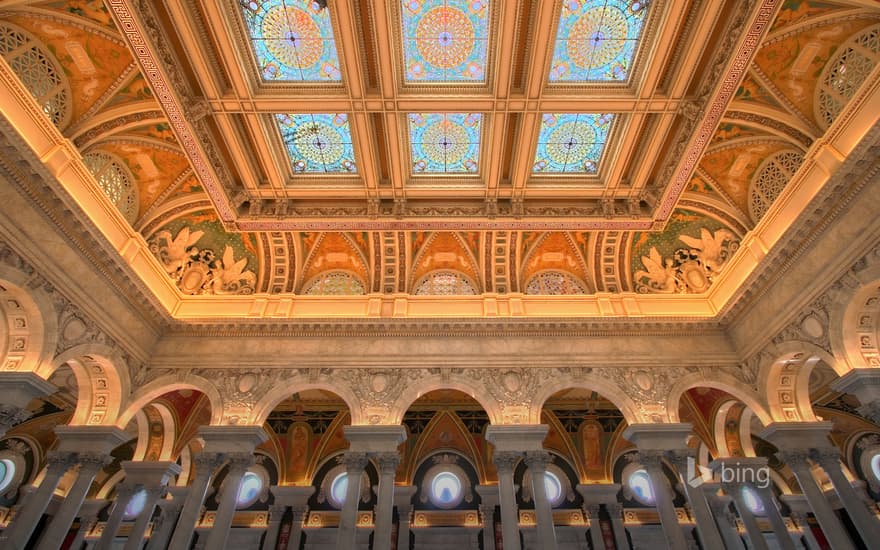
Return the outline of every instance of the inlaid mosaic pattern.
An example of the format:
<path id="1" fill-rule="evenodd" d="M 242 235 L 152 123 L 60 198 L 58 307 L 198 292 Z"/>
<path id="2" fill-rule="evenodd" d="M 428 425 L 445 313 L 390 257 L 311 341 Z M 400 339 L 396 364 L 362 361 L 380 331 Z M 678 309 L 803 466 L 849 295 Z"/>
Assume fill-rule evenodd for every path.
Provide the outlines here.
<path id="1" fill-rule="evenodd" d="M 562 6 L 549 78 L 551 82 L 627 81 L 634 56 L 642 30 L 648 6 L 648 0 L 565 0 Z"/>
<path id="2" fill-rule="evenodd" d="M 411 113 L 407 116 L 410 136 L 413 173 L 478 173 L 482 115 L 478 113 Z"/>
<path id="3" fill-rule="evenodd" d="M 406 80 L 410 82 L 455 82 L 466 81 L 483 82 L 485 78 L 489 29 L 489 0 L 402 0 L 401 8 L 404 60 L 406 72 Z"/>
<path id="4" fill-rule="evenodd" d="M 568 173 L 597 174 L 610 129 L 614 120 L 614 114 L 582 113 L 578 114 L 544 113 L 533 168 L 533 173 Z"/>
<path id="5" fill-rule="evenodd" d="M 276 118 L 294 173 L 353 173 L 357 172 L 349 123 L 347 114 L 276 114 Z"/>

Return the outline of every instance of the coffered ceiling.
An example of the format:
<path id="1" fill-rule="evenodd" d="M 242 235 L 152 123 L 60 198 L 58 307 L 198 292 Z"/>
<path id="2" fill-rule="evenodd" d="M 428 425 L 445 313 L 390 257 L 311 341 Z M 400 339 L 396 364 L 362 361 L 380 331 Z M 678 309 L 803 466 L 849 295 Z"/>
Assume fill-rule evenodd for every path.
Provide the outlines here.
<path id="1" fill-rule="evenodd" d="M 837 168 L 855 159 L 880 110 L 880 72 L 877 68 L 880 9 L 872 1 L 602 0 L 479 0 L 329 1 L 326 9 L 306 0 L 1 1 L 3 116 L 173 316 L 184 318 L 319 315 L 714 316 L 812 200 L 830 192 Z"/>

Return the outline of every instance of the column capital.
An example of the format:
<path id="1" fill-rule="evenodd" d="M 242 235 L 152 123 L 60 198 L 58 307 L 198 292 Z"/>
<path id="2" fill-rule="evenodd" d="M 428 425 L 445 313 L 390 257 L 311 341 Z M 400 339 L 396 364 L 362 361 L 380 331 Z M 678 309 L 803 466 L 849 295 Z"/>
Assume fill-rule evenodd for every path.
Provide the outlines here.
<path id="1" fill-rule="evenodd" d="M 552 461 L 552 457 L 549 452 L 541 450 L 542 451 L 526 451 L 525 454 L 524 461 L 529 469 L 529 470 L 542 472 L 546 471 L 547 465 Z"/>
<path id="2" fill-rule="evenodd" d="M 78 453 L 76 460 L 80 467 L 80 475 L 85 472 L 98 472 L 105 466 L 113 461 L 112 457 L 108 455 L 91 452 L 85 452 L 81 453 Z"/>
<path id="3" fill-rule="evenodd" d="M 518 462 L 522 459 L 523 455 L 521 452 L 503 451 L 495 451 L 493 454 L 493 461 L 499 474 L 503 473 L 512 474 L 514 468 Z"/>
<path id="4" fill-rule="evenodd" d="M 479 495 L 482 505 L 493 507 L 499 505 L 500 499 L 498 485 L 482 485 L 482 484 L 474 487 L 475 492 Z"/>
<path id="5" fill-rule="evenodd" d="M 203 475 L 210 475 L 227 460 L 227 456 L 225 453 L 207 452 L 203 450 L 193 455 L 192 460 L 196 466 L 195 472 L 196 476 Z"/>
<path id="6" fill-rule="evenodd" d="M 259 426 L 234 426 L 201 426 L 196 434 L 205 441 L 204 451 L 229 454 L 234 453 L 252 453 L 257 446 L 268 440 L 266 432 Z"/>
<path id="7" fill-rule="evenodd" d="M 408 485 L 404 486 L 396 485 L 394 488 L 394 497 L 393 495 L 394 504 L 399 510 L 404 511 L 412 507 L 412 498 L 417 491 L 417 487 L 414 485 Z M 477 485 L 475 489 L 483 500 L 483 496 L 479 489 L 484 486 Z M 497 486 L 495 492 L 497 501 Z"/>
<path id="8" fill-rule="evenodd" d="M 400 425 L 381 425 L 377 426 L 367 425 L 344 426 L 344 435 L 350 444 L 349 451 L 376 453 L 383 452 L 396 452 L 399 445 L 406 440 L 406 429 Z"/>
<path id="9" fill-rule="evenodd" d="M 612 502 L 606 503 L 606 508 L 611 518 L 622 518 L 623 512 L 623 505 L 619 502 Z"/>
<path id="10" fill-rule="evenodd" d="M 622 434 L 624 438 L 634 443 L 640 451 L 654 450 L 665 451 L 688 449 L 687 440 L 693 432 L 693 426 L 689 423 L 643 423 L 629 425 Z"/>
<path id="11" fill-rule="evenodd" d="M 249 468 L 255 463 L 255 458 L 252 452 L 250 453 L 243 452 L 239 453 L 231 453 L 227 455 L 228 463 L 230 472 L 236 471 L 242 473 Z"/>
<path id="12" fill-rule="evenodd" d="M 287 505 L 274 504 L 269 506 L 269 522 L 280 522 L 287 509 Z"/>
<path id="13" fill-rule="evenodd" d="M 496 453 L 500 451 L 513 451 L 518 452 L 543 450 L 543 442 L 549 430 L 549 426 L 542 424 L 524 424 L 520 425 L 490 425 L 486 430 L 486 440 L 494 445 Z"/>
<path id="14" fill-rule="evenodd" d="M 776 453 L 777 457 L 783 462 L 787 464 L 792 470 L 799 469 L 805 469 L 809 470 L 810 466 L 808 460 L 811 458 L 809 449 L 803 449 L 799 450 L 783 450 Z"/>
<path id="15" fill-rule="evenodd" d="M 824 469 L 834 468 L 839 469 L 842 467 L 841 462 L 842 457 L 839 449 L 835 447 L 831 448 L 815 449 L 810 449 L 809 454 L 809 458 L 818 464 Z"/>
<path id="16" fill-rule="evenodd" d="M 365 469 L 369 459 L 367 452 L 360 452 L 346 451 L 341 457 L 340 462 L 345 466 L 346 472 L 350 475 L 360 475 Z"/>
<path id="17" fill-rule="evenodd" d="M 583 503 L 583 509 L 588 519 L 592 522 L 598 520 L 600 511 L 600 504 L 596 503 L 589 503 L 591 504 Z"/>
<path id="18" fill-rule="evenodd" d="M 46 466 L 49 473 L 53 473 L 57 475 L 62 475 L 69 469 L 78 463 L 77 453 L 70 451 L 64 451 L 52 450 L 47 453 L 47 462 Z"/>
<path id="19" fill-rule="evenodd" d="M 371 455 L 378 467 L 380 474 L 394 474 L 396 471 L 401 459 L 398 451 L 389 451 L 387 452 L 378 452 Z"/>

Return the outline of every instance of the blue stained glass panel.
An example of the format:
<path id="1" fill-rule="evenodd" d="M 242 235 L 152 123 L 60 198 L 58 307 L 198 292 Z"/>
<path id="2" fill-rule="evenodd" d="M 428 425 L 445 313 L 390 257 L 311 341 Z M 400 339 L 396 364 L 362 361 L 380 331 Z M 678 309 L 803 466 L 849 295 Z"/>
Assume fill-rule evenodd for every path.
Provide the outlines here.
<path id="1" fill-rule="evenodd" d="M 401 7 L 405 77 L 408 82 L 484 82 L 485 78 L 489 29 L 489 0 L 402 0 Z"/>
<path id="2" fill-rule="evenodd" d="M 357 173 L 349 123 L 347 114 L 276 114 L 275 117 L 295 173 Z"/>
<path id="3" fill-rule="evenodd" d="M 320 9 L 317 3 L 311 0 L 239 0 L 262 78 L 269 81 L 296 81 L 313 82 L 341 80 L 341 72 L 328 8 Z"/>
<path id="4" fill-rule="evenodd" d="M 545 113 L 542 117 L 542 121 L 533 169 L 533 173 L 578 173 L 590 175 L 597 174 L 610 129 L 614 119 L 614 114 L 578 113 L 580 114 Z"/>
<path id="5" fill-rule="evenodd" d="M 414 173 L 477 173 L 479 168 L 479 156 L 482 115 L 478 113 L 410 113 L 408 117 L 411 147 L 411 154 Z"/>
<path id="6" fill-rule="evenodd" d="M 627 81 L 631 67 L 648 8 L 648 0 L 564 0 L 555 43 L 549 78 L 551 82 Z"/>

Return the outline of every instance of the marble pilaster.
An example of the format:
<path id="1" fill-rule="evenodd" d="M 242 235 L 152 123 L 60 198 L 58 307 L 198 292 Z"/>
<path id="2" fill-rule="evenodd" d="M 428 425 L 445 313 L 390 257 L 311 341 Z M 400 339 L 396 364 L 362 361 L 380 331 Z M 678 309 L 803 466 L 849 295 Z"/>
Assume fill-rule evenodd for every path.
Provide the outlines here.
<path id="1" fill-rule="evenodd" d="M 543 550 L 555 550 L 557 546 L 552 509 L 546 491 L 546 469 L 551 459 L 550 454 L 545 451 L 526 451 L 524 460 L 531 475 L 532 485 L 532 491 L 537 521 L 538 542 Z"/>
<path id="2" fill-rule="evenodd" d="M 357 452 L 347 451 L 344 455 L 342 461 L 345 466 L 347 478 L 346 496 L 340 516 L 336 546 L 336 550 L 346 550 L 355 548 L 356 542 L 357 515 L 360 496 L 360 481 L 369 459 L 366 452 Z"/>
<path id="3" fill-rule="evenodd" d="M 277 486 L 270 488 L 274 498 L 274 502 L 276 506 L 290 507 L 292 514 L 292 524 L 287 546 L 288 550 L 297 550 L 299 549 L 303 523 L 308 512 L 308 501 L 315 489 L 312 485 L 306 486 Z"/>
<path id="4" fill-rule="evenodd" d="M 417 490 L 417 486 L 395 486 L 394 493 L 394 501 L 398 511 L 399 523 L 397 548 L 400 550 L 409 550 L 409 543 L 410 527 L 412 516 L 412 499 Z M 495 490 L 495 498 L 497 502 L 497 489 L 491 488 Z M 478 486 L 477 490 L 479 494 L 481 486 Z"/>

